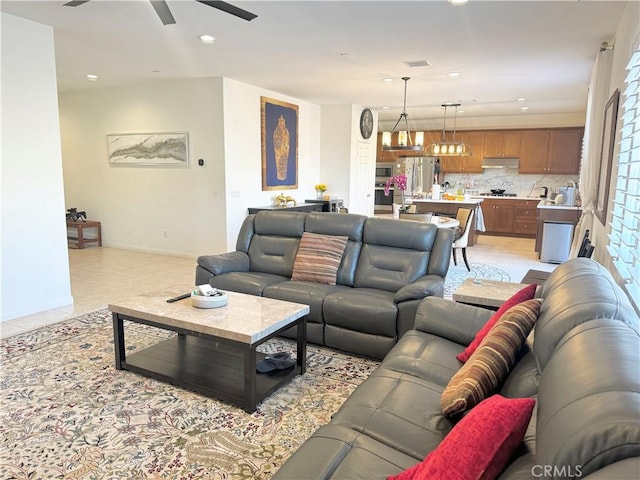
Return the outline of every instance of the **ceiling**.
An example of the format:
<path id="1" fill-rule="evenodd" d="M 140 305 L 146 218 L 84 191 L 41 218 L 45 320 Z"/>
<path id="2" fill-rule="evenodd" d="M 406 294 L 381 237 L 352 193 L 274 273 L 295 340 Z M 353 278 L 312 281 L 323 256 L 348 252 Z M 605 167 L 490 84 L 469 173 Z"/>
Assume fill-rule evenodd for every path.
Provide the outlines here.
<path id="1" fill-rule="evenodd" d="M 164 26 L 147 0 L 123 1 L 93 0 L 76 8 L 62 6 L 66 1 L 1 1 L 2 11 L 54 27 L 58 87 L 61 92 L 122 86 L 172 79 L 223 76 L 317 104 L 357 104 L 378 110 L 380 121 L 394 124 L 403 106 L 403 76 L 412 77 L 407 86 L 407 110 L 410 121 L 442 128 L 443 102 L 461 102 L 462 118 L 583 113 L 586 107 L 587 89 L 592 67 L 602 42 L 614 43 L 613 36 L 625 7 L 625 1 L 471 1 L 465 6 L 452 6 L 445 0 L 415 1 L 230 1 L 234 4 L 259 15 L 251 23 L 191 0 L 168 0 L 177 24 Z M 216 37 L 215 44 L 201 44 L 197 37 L 205 32 Z M 427 60 L 431 66 L 409 68 L 404 61 Z M 86 73 L 99 75 L 98 81 L 87 81 Z M 459 78 L 449 78 L 449 72 L 459 72 Z"/>

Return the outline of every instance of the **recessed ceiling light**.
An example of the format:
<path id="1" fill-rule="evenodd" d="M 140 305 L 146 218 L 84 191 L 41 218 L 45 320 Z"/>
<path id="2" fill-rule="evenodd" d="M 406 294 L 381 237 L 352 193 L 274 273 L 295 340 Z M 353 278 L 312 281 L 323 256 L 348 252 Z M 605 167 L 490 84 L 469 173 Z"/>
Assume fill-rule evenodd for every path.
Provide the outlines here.
<path id="1" fill-rule="evenodd" d="M 448 73 L 448 76 L 452 78 L 456 78 L 460 76 L 460 73 L 458 72 L 452 72 Z"/>
<path id="2" fill-rule="evenodd" d="M 391 82 L 394 80 L 391 78 L 385 78 L 384 77 L 383 82 Z"/>
<path id="3" fill-rule="evenodd" d="M 203 34 L 198 37 L 200 41 L 201 42 L 207 44 L 211 44 L 215 43 L 215 37 L 212 36 L 207 34 Z"/>
<path id="4" fill-rule="evenodd" d="M 530 108 L 526 106 L 522 106 L 521 109 L 522 111 L 526 111 Z"/>
<path id="5" fill-rule="evenodd" d="M 457 113 L 460 114 L 466 112 L 463 110 L 457 110 Z"/>
<path id="6" fill-rule="evenodd" d="M 468 0 L 448 0 L 448 2 L 452 5 L 457 6 L 464 5 L 468 3 Z"/>
<path id="7" fill-rule="evenodd" d="M 387 110 L 391 108 L 388 106 L 383 106 L 382 108 L 383 110 Z"/>
<path id="8" fill-rule="evenodd" d="M 89 81 L 97 81 L 98 77 L 97 75 L 93 74 L 87 74 L 86 76 Z"/>
<path id="9" fill-rule="evenodd" d="M 520 103 L 525 102 L 526 100 L 526 98 L 517 98 L 516 101 Z"/>

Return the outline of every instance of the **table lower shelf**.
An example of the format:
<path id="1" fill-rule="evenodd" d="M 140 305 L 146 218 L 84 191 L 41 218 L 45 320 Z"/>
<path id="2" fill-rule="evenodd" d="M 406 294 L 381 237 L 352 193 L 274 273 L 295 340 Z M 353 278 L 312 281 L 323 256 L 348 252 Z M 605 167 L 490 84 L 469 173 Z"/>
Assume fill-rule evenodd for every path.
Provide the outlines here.
<path id="1" fill-rule="evenodd" d="M 247 405 L 245 387 L 244 360 L 244 350 L 206 338 L 202 338 L 188 335 L 176 335 L 176 336 L 135 353 L 127 355 L 126 360 L 121 363 L 121 368 L 153 378 L 240 406 L 248 412 L 255 411 L 255 405 Z M 256 374 L 256 402 L 262 401 L 301 372 L 301 366 L 297 364 L 288 369 Z M 257 362 L 264 358 L 264 354 L 256 352 Z"/>

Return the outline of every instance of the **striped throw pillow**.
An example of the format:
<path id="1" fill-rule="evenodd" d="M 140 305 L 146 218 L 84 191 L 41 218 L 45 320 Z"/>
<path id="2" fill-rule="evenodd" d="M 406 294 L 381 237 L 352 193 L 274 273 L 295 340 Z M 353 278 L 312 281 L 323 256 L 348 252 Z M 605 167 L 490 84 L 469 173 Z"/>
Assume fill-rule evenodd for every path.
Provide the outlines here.
<path id="1" fill-rule="evenodd" d="M 295 258 L 292 275 L 292 280 L 305 281 L 332 285 L 336 285 L 337 274 L 348 239 L 348 236 L 342 236 L 326 235 L 304 232 Z"/>
<path id="2" fill-rule="evenodd" d="M 499 384 L 504 380 L 515 363 L 516 355 L 523 345 L 538 317 L 542 299 L 531 299 L 512 307 L 500 318 L 469 359 L 451 379 L 441 396 L 440 403 L 444 415 L 449 417 L 465 412 L 492 394 Z"/>

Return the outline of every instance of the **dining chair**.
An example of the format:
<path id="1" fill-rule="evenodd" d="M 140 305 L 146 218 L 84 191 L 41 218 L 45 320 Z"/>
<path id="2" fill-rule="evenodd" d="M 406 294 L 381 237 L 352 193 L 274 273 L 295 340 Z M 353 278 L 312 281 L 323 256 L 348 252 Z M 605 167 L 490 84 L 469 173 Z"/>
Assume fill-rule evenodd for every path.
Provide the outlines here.
<path id="1" fill-rule="evenodd" d="M 460 227 L 458 238 L 454 238 L 452 252 L 454 263 L 457 266 L 456 249 L 461 248 L 465 265 L 468 271 L 470 271 L 470 269 L 466 254 L 466 248 L 468 244 L 469 234 L 473 222 L 474 210 L 464 207 L 460 207 L 457 212 L 456 216 L 456 220 L 458 220 Z"/>

